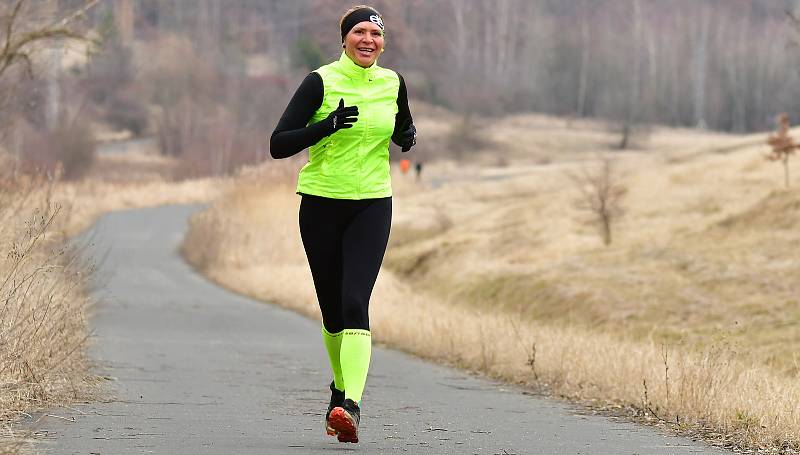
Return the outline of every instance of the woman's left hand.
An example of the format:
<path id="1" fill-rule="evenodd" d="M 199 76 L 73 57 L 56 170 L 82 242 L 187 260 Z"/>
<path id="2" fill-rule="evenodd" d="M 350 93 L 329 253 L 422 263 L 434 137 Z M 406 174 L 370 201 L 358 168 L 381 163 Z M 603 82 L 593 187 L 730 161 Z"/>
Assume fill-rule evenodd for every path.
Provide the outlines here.
<path id="1" fill-rule="evenodd" d="M 416 129 L 412 122 L 412 119 L 408 118 L 401 129 L 399 145 L 402 147 L 402 152 L 406 152 L 410 150 L 416 143 L 416 135 L 417 137 Z"/>

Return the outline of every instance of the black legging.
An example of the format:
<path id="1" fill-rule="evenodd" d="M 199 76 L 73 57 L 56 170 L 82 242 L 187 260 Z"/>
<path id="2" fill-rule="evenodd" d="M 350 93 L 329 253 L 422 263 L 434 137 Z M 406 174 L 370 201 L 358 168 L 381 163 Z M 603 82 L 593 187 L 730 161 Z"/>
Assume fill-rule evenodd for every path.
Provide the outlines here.
<path id="1" fill-rule="evenodd" d="M 358 329 L 369 330 L 368 306 L 371 294 L 382 262 L 388 241 L 392 215 L 391 198 L 356 200 L 333 199 L 302 194 L 299 218 L 301 236 L 311 270 L 325 329 L 331 333 L 337 333 L 345 329 Z"/>

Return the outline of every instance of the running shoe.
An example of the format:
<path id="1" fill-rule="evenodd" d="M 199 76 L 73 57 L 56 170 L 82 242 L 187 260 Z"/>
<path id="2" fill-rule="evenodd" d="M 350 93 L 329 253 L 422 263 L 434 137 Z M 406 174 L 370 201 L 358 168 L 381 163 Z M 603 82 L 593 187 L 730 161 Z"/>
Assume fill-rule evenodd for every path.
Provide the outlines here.
<path id="1" fill-rule="evenodd" d="M 337 432 L 337 437 L 340 442 L 345 442 L 358 443 L 358 429 L 360 418 L 360 410 L 358 405 L 350 399 L 346 399 L 341 407 L 335 407 L 331 412 L 329 419 L 329 426 Z"/>
<path id="2" fill-rule="evenodd" d="M 330 387 L 331 392 L 331 396 L 330 403 L 325 416 L 326 420 L 326 431 L 328 435 L 332 436 L 336 436 L 337 433 L 336 430 L 331 427 L 329 420 L 330 415 L 333 409 L 337 407 L 341 407 L 343 405 L 345 398 L 345 392 L 339 390 L 335 388 L 334 383 L 335 382 L 331 382 Z"/>

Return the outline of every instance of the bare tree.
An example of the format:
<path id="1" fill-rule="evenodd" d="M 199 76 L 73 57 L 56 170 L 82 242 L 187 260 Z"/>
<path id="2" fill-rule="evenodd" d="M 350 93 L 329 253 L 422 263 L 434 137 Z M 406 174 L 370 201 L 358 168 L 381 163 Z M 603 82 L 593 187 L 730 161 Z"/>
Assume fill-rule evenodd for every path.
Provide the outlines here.
<path id="1" fill-rule="evenodd" d="M 790 10 L 786 12 L 791 25 L 795 32 L 795 41 L 800 40 L 800 18 L 797 13 L 800 12 L 800 6 L 798 6 L 795 11 Z"/>
<path id="2" fill-rule="evenodd" d="M 470 53 L 467 40 L 468 36 L 465 20 L 468 12 L 469 3 L 458 0 L 451 0 L 450 5 L 452 11 L 455 30 L 448 36 L 455 60 L 455 68 L 460 72 L 466 71 L 467 63 L 467 59 Z"/>
<path id="3" fill-rule="evenodd" d="M 585 167 L 581 171 L 567 174 L 578 190 L 579 194 L 575 201 L 575 206 L 579 209 L 590 213 L 593 221 L 598 222 L 604 244 L 608 247 L 612 242 L 612 224 L 625 213 L 622 205 L 624 197 L 627 193 L 627 188 L 619 183 L 619 176 L 611 159 L 607 157 L 602 157 L 599 168 L 591 170 Z"/>
<path id="4" fill-rule="evenodd" d="M 17 0 L 12 4 L 0 5 L 0 67 L 0 83 L 10 70 L 19 64 L 23 64 L 29 76 L 33 77 L 33 67 L 32 52 L 36 49 L 36 45 L 45 42 L 57 42 L 65 39 L 86 40 L 85 35 L 74 28 L 74 23 L 100 0 L 86 0 L 82 5 L 63 17 L 54 19 L 49 22 L 42 22 L 33 18 L 29 8 L 42 8 L 47 4 L 40 3 L 30 7 L 28 0 Z M 22 135 L 17 129 L 18 123 L 11 111 L 10 100 L 14 95 L 15 90 L 0 86 L 0 113 L 12 120 L 0 123 L 0 139 L 4 138 L 8 131 L 13 131 L 14 174 L 18 171 L 21 159 Z M 53 64 L 51 64 L 49 93 L 51 97 L 49 107 L 50 127 L 54 126 L 54 111 L 58 110 L 57 100 L 52 97 L 57 94 Z"/>
<path id="5" fill-rule="evenodd" d="M 7 70 L 17 63 L 25 63 L 29 72 L 32 72 L 31 50 L 34 44 L 44 41 L 64 39 L 75 39 L 82 40 L 86 39 L 85 35 L 71 28 L 71 24 L 77 19 L 82 16 L 100 0 L 87 0 L 84 5 L 62 19 L 44 25 L 31 27 L 23 18 L 22 11 L 28 0 L 18 0 L 8 12 L 4 11 L 0 21 L 4 34 L 0 51 L 0 79 Z"/>
<path id="6" fill-rule="evenodd" d="M 633 31 L 632 42 L 633 50 L 632 54 L 634 59 L 628 96 L 622 127 L 622 136 L 618 148 L 624 150 L 629 147 L 634 128 L 637 123 L 641 122 L 639 109 L 641 97 L 642 63 L 641 47 L 642 37 L 642 12 L 640 0 L 633 0 Z"/>
<path id="7" fill-rule="evenodd" d="M 767 143 L 772 147 L 772 151 L 766 158 L 771 161 L 779 161 L 784 165 L 785 186 L 788 188 L 790 184 L 789 165 L 790 156 L 800 147 L 789 134 L 790 123 L 788 114 L 782 112 L 778 119 L 779 125 L 777 133 L 768 137 Z"/>
<path id="8" fill-rule="evenodd" d="M 584 117 L 585 111 L 587 93 L 588 79 L 588 70 L 590 59 L 590 45 L 591 47 L 589 24 L 589 18 L 584 14 L 581 18 L 581 55 L 578 80 L 579 82 L 576 114 L 579 118 Z"/>
<path id="9" fill-rule="evenodd" d="M 757 53 L 752 51 L 751 19 L 749 14 L 743 14 L 734 20 L 728 21 L 733 25 L 724 55 L 724 66 L 726 70 L 728 86 L 731 94 L 730 101 L 732 105 L 732 130 L 736 132 L 745 132 L 747 128 L 748 98 L 754 92 L 749 79 L 748 69 L 753 66 L 753 62 L 760 57 Z M 752 15 L 752 9 L 748 12 Z"/>
<path id="10" fill-rule="evenodd" d="M 706 105 L 706 90 L 708 65 L 707 61 L 710 20 L 711 20 L 710 10 L 706 5 L 700 4 L 701 12 L 698 19 L 700 23 L 696 26 L 700 29 L 695 31 L 695 37 L 693 41 L 693 86 L 694 114 L 695 126 L 704 130 L 707 126 L 705 115 Z"/>
<path id="11" fill-rule="evenodd" d="M 135 12 L 133 0 L 118 0 L 114 6 L 114 18 L 119 35 L 119 38 L 122 43 L 129 43 L 133 40 L 134 34 L 134 26 Z"/>

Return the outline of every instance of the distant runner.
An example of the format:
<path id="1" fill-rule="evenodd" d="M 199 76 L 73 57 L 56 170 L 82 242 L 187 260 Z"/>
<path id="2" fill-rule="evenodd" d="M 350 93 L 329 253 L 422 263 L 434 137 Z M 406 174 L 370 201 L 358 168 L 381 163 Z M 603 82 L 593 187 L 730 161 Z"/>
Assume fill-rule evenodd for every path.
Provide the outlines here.
<path id="1" fill-rule="evenodd" d="M 406 159 L 401 159 L 400 162 L 400 168 L 401 172 L 405 175 L 409 171 L 410 167 L 410 160 Z"/>
<path id="2" fill-rule="evenodd" d="M 376 60 L 384 50 L 384 21 L 375 8 L 359 5 L 348 10 L 341 18 L 340 25 L 343 51 L 339 59 L 312 72 L 305 78 L 289 103 L 271 137 L 270 147 L 272 158 L 287 158 L 310 146 L 309 161 L 300 172 L 297 191 L 302 197 L 299 215 L 301 236 L 311 270 L 323 320 L 322 335 L 330 360 L 333 377 L 330 388 L 332 394 L 326 417 L 326 427 L 328 435 L 336 435 L 341 442 L 358 442 L 361 399 L 367 376 L 371 352 L 371 336 L 368 314 L 369 301 L 387 246 L 392 214 L 389 151 L 390 139 L 405 152 L 416 144 L 416 131 L 409 108 L 404 80 L 397 72 L 377 66 Z"/>

